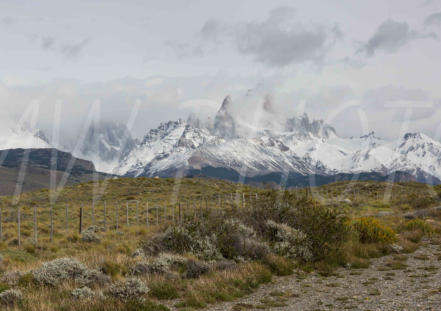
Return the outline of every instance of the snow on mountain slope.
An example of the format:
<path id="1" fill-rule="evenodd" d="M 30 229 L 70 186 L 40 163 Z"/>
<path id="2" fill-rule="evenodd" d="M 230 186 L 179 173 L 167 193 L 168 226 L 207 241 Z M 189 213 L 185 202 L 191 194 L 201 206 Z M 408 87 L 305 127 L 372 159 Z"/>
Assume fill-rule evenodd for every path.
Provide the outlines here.
<path id="1" fill-rule="evenodd" d="M 89 128 L 86 134 L 85 139 L 81 147 L 78 155 L 95 163 L 96 168 L 99 171 L 111 173 L 118 164 L 122 158 L 135 148 L 136 144 L 129 131 L 125 125 L 118 123 L 102 121 L 96 124 L 92 124 Z"/>
<path id="2" fill-rule="evenodd" d="M 16 149 L 20 148 L 24 149 L 35 148 L 49 148 L 51 147 L 47 139 L 43 133 L 39 130 L 30 130 L 24 127 L 19 129 L 9 129 L 3 130 L 0 134 L 0 150 L 11 149 Z"/>
<path id="3" fill-rule="evenodd" d="M 395 149 L 396 155 L 389 165 L 389 171 L 405 170 L 416 176 L 425 176 L 430 175 L 441 179 L 441 143 L 432 139 L 424 134 L 418 133 L 406 133 Z"/>
<path id="4" fill-rule="evenodd" d="M 228 96 L 223 102 L 211 126 L 193 116 L 189 121 L 180 120 L 161 124 L 158 128 L 150 131 L 145 137 L 141 144 L 123 158 L 116 172 L 123 175 L 134 176 L 173 176 L 180 170 L 200 170 L 205 167 L 222 168 L 235 171 L 244 176 L 255 176 L 273 173 L 297 173 L 305 176 L 313 174 L 329 175 L 344 173 L 376 172 L 382 174 L 388 174 L 394 171 L 404 171 L 420 176 L 434 176 L 441 179 L 441 144 L 422 134 L 406 134 L 400 142 L 386 141 L 378 137 L 372 132 L 358 138 L 343 138 L 338 136 L 332 127 L 319 120 L 310 120 L 307 115 L 286 119 L 285 124 L 280 125 L 281 117 L 277 117 L 268 98 L 263 103 L 262 114 L 257 123 L 251 124 L 231 114 L 232 99 Z"/>

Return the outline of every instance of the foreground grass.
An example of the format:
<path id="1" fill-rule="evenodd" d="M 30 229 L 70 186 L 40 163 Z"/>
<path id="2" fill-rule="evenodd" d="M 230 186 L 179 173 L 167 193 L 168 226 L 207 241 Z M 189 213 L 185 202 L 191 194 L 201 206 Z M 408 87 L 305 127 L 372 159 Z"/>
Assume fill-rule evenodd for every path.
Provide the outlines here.
<path id="1" fill-rule="evenodd" d="M 21 247 L 17 245 L 16 207 L 12 207 L 12 197 L 3 197 L 0 202 L 3 214 L 3 236 L 0 245 L 0 273 L 19 270 L 25 273 L 40 266 L 42 262 L 66 256 L 75 257 L 90 268 L 102 271 L 114 281 L 127 279 L 130 268 L 139 260 L 132 255 L 142 241 L 146 241 L 172 224 L 177 224 L 179 219 L 178 203 L 181 202 L 181 221 L 198 223 L 205 210 L 223 209 L 259 228 L 264 220 L 280 217 L 279 222 L 288 221 L 286 217 L 278 214 L 280 207 L 266 214 L 268 210 L 260 199 L 272 192 L 222 181 L 191 179 L 184 180 L 139 178 L 111 180 L 104 186 L 103 182 L 82 184 L 62 189 L 54 206 L 54 236 L 50 241 L 50 191 L 41 191 L 23 194 L 20 201 L 22 214 Z M 301 262 L 272 254 L 237 264 L 234 268 L 223 271 L 213 271 L 196 279 L 188 279 L 174 275 L 146 275 L 141 277 L 150 289 L 144 301 L 122 301 L 99 295 L 92 299 L 80 300 L 74 299 L 71 294 L 76 285 L 68 282 L 57 288 L 38 285 L 26 276 L 21 277 L 17 285 L 0 284 L 0 292 L 12 287 L 21 289 L 25 297 L 20 305 L 9 306 L 10 310 L 107 310 L 114 310 L 166 310 L 170 302 L 183 310 L 203 308 L 210 304 L 222 301 L 230 301 L 251 293 L 261 284 L 271 281 L 272 275 L 289 275 L 298 269 L 308 272 L 317 271 L 324 276 L 332 275 L 337 267 L 348 266 L 355 270 L 368 267 L 371 259 L 395 252 L 398 246 L 403 253 L 414 252 L 423 238 L 438 236 L 440 231 L 440 223 L 437 217 L 430 220 L 406 221 L 400 216 L 401 212 L 437 205 L 439 187 L 428 189 L 425 185 L 410 183 L 389 185 L 385 183 L 361 182 L 357 183 L 337 183 L 311 190 L 293 190 L 290 195 L 301 205 L 312 208 L 307 210 L 326 208 L 346 216 L 345 229 L 328 227 L 334 220 L 326 218 L 321 222 L 312 214 L 305 219 L 307 225 L 303 228 L 309 235 L 321 239 L 333 233 L 338 247 L 329 248 L 325 256 L 306 262 Z M 91 202 L 94 193 L 101 193 L 96 198 L 94 208 L 94 225 L 102 227 L 106 226 L 106 230 L 99 233 L 100 243 L 85 243 L 78 232 L 78 209 L 84 207 L 84 229 L 92 225 Z M 34 206 L 38 207 L 38 242 L 35 246 L 32 215 Z M 382 211 L 391 212 L 379 220 L 369 216 Z M 379 199 L 390 187 L 391 195 L 388 201 Z M 263 212 L 250 216 L 250 209 L 260 207 Z M 66 227 L 65 208 L 68 204 L 70 217 Z M 129 226 L 126 225 L 126 206 L 129 202 Z M 322 248 L 321 240 L 313 243 L 318 250 Z M 272 193 L 276 200 L 282 200 L 282 194 Z M 142 202 L 138 211 L 133 200 Z M 186 253 L 185 257 L 194 258 L 194 254 Z M 104 201 L 106 201 L 106 218 L 104 218 Z M 314 196 L 314 191 L 318 191 L 321 196 Z M 98 287 L 97 292 L 106 291 Z M 291 215 L 288 208 L 285 215 Z"/>

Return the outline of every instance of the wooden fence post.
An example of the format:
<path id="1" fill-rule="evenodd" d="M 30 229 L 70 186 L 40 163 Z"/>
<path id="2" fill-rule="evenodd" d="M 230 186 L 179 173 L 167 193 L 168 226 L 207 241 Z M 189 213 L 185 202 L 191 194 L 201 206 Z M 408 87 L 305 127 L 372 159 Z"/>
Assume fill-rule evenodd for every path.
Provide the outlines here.
<path id="1" fill-rule="evenodd" d="M 159 225 L 159 208 L 160 207 L 156 206 L 156 225 Z"/>
<path id="2" fill-rule="evenodd" d="M 129 209 L 128 202 L 126 202 L 126 224 L 129 228 Z"/>
<path id="3" fill-rule="evenodd" d="M 149 227 L 149 204 L 150 203 L 146 202 L 146 226 Z"/>
<path id="4" fill-rule="evenodd" d="M 33 214 L 34 230 L 34 243 L 36 247 L 38 243 L 38 236 L 37 219 L 37 206 L 34 206 Z"/>
<path id="5" fill-rule="evenodd" d="M 139 201 L 136 201 L 136 224 L 139 225 Z"/>
<path id="6" fill-rule="evenodd" d="M 108 230 L 107 229 L 107 214 L 106 201 L 104 201 L 104 225 L 103 223 L 104 227 L 104 231 Z"/>
<path id="7" fill-rule="evenodd" d="M 2 208 L 0 208 L 0 239 L 1 241 L 3 237 L 2 234 Z"/>
<path id="8" fill-rule="evenodd" d="M 93 198 L 92 205 L 91 216 L 92 226 L 95 226 L 95 201 Z"/>
<path id="9" fill-rule="evenodd" d="M 65 210 L 65 230 L 68 231 L 69 229 L 69 220 L 68 205 L 66 205 Z"/>
<path id="10" fill-rule="evenodd" d="M 53 240 L 54 227 L 53 216 L 53 206 L 51 203 L 50 208 L 50 242 L 54 241 Z"/>
<path id="11" fill-rule="evenodd" d="M 119 226 L 118 219 L 118 204 L 116 204 L 115 207 L 115 227 L 117 231 Z"/>
<path id="12" fill-rule="evenodd" d="M 20 206 L 18 206 L 17 209 L 17 217 L 18 233 L 18 247 L 22 246 L 21 245 L 21 213 Z"/>
<path id="13" fill-rule="evenodd" d="M 83 217 L 83 207 L 80 207 L 79 216 L 79 231 L 80 235 L 82 233 Z"/>
<path id="14" fill-rule="evenodd" d="M 175 204 L 171 205 L 172 213 L 172 222 L 174 226 L 175 223 L 175 205 L 173 205 Z"/>

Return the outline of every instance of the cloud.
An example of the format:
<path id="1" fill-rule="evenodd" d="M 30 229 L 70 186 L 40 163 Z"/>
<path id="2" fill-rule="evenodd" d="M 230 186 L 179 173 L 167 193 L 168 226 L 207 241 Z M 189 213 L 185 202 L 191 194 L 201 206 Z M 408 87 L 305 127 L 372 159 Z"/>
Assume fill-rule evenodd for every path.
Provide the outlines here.
<path id="1" fill-rule="evenodd" d="M 10 25 L 14 23 L 14 19 L 10 16 L 6 16 L 0 19 L 1 23 L 5 24 L 6 25 Z"/>
<path id="2" fill-rule="evenodd" d="M 394 101 L 400 101 L 404 100 L 415 101 L 419 102 L 428 100 L 429 96 L 427 92 L 421 89 L 413 89 L 405 88 L 397 86 L 385 86 L 369 90 L 365 92 L 364 97 L 366 101 L 378 103 L 382 105 L 387 102 Z"/>
<path id="3" fill-rule="evenodd" d="M 67 44 L 63 44 L 60 49 L 60 51 L 65 57 L 70 58 L 74 58 L 78 56 L 83 50 L 89 42 L 89 38 L 88 38 L 76 43 Z"/>
<path id="4" fill-rule="evenodd" d="M 241 53 L 253 56 L 257 61 L 270 66 L 281 67 L 295 63 L 299 63 L 309 61 L 317 62 L 323 60 L 327 53 L 332 47 L 335 41 L 341 38 L 342 34 L 337 25 L 331 28 L 322 25 L 306 24 L 296 23 L 295 10 L 288 7 L 281 7 L 270 12 L 269 16 L 266 20 L 258 22 L 249 22 L 240 26 L 235 39 L 235 43 L 238 49 Z"/>
<path id="5" fill-rule="evenodd" d="M 209 19 L 203 25 L 192 43 L 178 43 L 167 41 L 165 44 L 173 49 L 180 56 L 203 56 L 212 51 L 223 44 L 228 44 L 242 54 L 251 56 L 258 62 L 269 66 L 282 67 L 292 64 L 309 61 L 318 62 L 322 61 L 337 40 L 342 38 L 342 33 L 337 25 L 330 27 L 310 23 L 302 25 L 295 16 L 295 10 L 290 7 L 280 7 L 271 11 L 266 19 L 261 21 L 253 21 L 237 24 L 226 24 L 216 19 Z"/>
<path id="6" fill-rule="evenodd" d="M 56 52 L 60 54 L 66 58 L 71 59 L 78 57 L 82 52 L 89 42 L 91 40 L 88 38 L 73 43 L 65 42 L 53 36 L 48 35 L 46 36 L 37 36 L 39 44 L 42 49 L 46 51 Z"/>
<path id="7" fill-rule="evenodd" d="M 225 25 L 219 21 L 215 19 L 208 19 L 204 24 L 201 29 L 199 34 L 202 39 L 207 40 L 217 41 L 228 32 L 228 26 Z"/>
<path id="8" fill-rule="evenodd" d="M 433 101 L 429 93 L 421 89 L 415 88 L 407 88 L 396 86 L 389 86 L 385 86 L 369 90 L 364 93 L 363 100 L 363 106 L 370 111 L 378 113 L 379 112 L 383 113 L 387 111 L 391 112 L 394 115 L 390 118 L 398 119 L 402 119 L 404 110 L 408 107 L 412 107 L 412 113 L 409 120 L 419 120 L 428 118 L 439 109 L 439 104 Z"/>
<path id="9" fill-rule="evenodd" d="M 389 19 L 382 23 L 375 32 L 369 39 L 360 49 L 359 52 L 364 53 L 368 57 L 372 57 L 378 51 L 383 51 L 391 53 L 396 51 L 410 42 L 419 39 L 430 38 L 434 39 L 438 37 L 432 33 L 423 33 L 410 29 L 409 25 L 405 22 L 399 22 Z"/>
<path id="10" fill-rule="evenodd" d="M 41 39 L 41 47 L 45 50 L 49 50 L 53 48 L 54 48 L 55 42 L 56 44 L 56 39 L 54 37 L 46 36 Z"/>
<path id="11" fill-rule="evenodd" d="M 425 18 L 424 23 L 425 26 L 441 26 L 441 12 L 440 12 L 429 15 Z"/>

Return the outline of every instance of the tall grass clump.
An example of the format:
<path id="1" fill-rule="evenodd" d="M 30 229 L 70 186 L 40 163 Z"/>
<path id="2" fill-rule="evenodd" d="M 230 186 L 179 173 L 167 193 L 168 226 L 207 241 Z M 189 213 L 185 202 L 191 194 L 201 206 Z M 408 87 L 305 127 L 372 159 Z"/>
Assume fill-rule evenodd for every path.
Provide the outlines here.
<path id="1" fill-rule="evenodd" d="M 420 231 L 424 234 L 426 235 L 430 235 L 434 233 L 434 229 L 433 228 L 429 223 L 422 219 L 414 219 L 408 221 L 403 225 L 403 229 L 407 231 Z"/>

